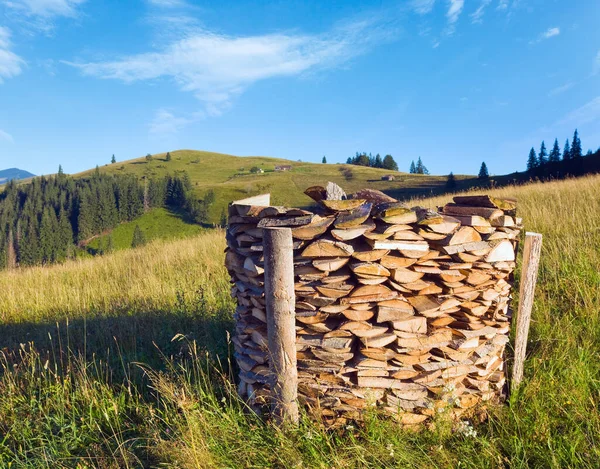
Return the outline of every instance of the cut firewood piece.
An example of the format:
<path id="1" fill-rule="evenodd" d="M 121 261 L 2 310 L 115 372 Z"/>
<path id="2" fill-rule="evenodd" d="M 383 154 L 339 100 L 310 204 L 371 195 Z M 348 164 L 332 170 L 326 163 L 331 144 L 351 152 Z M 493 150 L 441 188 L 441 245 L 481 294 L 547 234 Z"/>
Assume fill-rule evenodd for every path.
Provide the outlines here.
<path id="1" fill-rule="evenodd" d="M 359 303 L 351 305 L 351 308 L 358 311 L 363 311 L 373 309 L 373 304 L 369 302 L 365 303 Z"/>
<path id="2" fill-rule="evenodd" d="M 319 280 L 324 284 L 338 283 L 345 282 L 351 278 L 352 272 L 348 268 L 344 267 L 335 271 L 329 272 L 328 271 L 328 275 Z"/>
<path id="3" fill-rule="evenodd" d="M 419 391 L 423 389 L 423 386 L 418 384 L 412 383 L 407 383 L 399 380 L 388 378 L 364 377 L 358 377 L 357 381 L 358 387 L 369 388 L 376 388 L 397 389 L 407 391 Z"/>
<path id="4" fill-rule="evenodd" d="M 395 240 L 414 241 L 423 241 L 424 239 L 423 237 L 413 231 L 403 230 L 404 231 L 399 231 L 394 233 L 393 235 L 393 239 Z"/>
<path id="5" fill-rule="evenodd" d="M 375 326 L 367 322 L 363 321 L 350 321 L 343 324 L 338 328 L 341 330 L 348 330 L 353 334 L 359 337 L 373 337 L 384 334 L 388 331 L 388 327 L 384 326 Z"/>
<path id="6" fill-rule="evenodd" d="M 344 266 L 351 260 L 347 257 L 334 257 L 332 258 L 317 258 L 313 260 L 313 266 L 317 269 L 321 271 L 329 272 L 336 271 Z"/>
<path id="7" fill-rule="evenodd" d="M 414 307 L 417 313 L 425 315 L 426 314 L 435 312 L 439 310 L 441 302 L 432 298 L 428 296 L 414 296 L 407 298 L 409 303 Z"/>
<path id="8" fill-rule="evenodd" d="M 314 257 L 348 257 L 352 255 L 354 251 L 353 247 L 351 245 L 338 241 L 333 241 L 324 239 L 320 239 L 313 242 L 306 247 L 302 252 L 302 256 L 311 258 Z"/>
<path id="9" fill-rule="evenodd" d="M 460 226 L 460 222 L 454 218 L 429 210 L 419 209 L 421 210 L 417 210 L 418 218 L 418 224 L 426 227 L 433 232 L 443 234 L 449 234 L 455 231 Z"/>
<path id="10" fill-rule="evenodd" d="M 396 255 L 384 255 L 380 260 L 380 264 L 388 269 L 396 269 L 409 267 L 417 262 L 417 260 L 398 256 Z"/>
<path id="11" fill-rule="evenodd" d="M 411 368 L 405 368 L 407 369 L 403 369 L 393 372 L 390 376 L 393 378 L 403 380 L 409 380 L 419 375 L 421 373 Z"/>
<path id="12" fill-rule="evenodd" d="M 360 284 L 367 285 L 376 285 L 384 283 L 387 281 L 387 277 L 357 275 L 357 279 Z"/>
<path id="13" fill-rule="evenodd" d="M 238 205 L 257 206 L 261 206 L 265 207 L 271 205 L 270 200 L 270 195 L 268 192 L 267 194 L 263 194 L 243 199 L 237 200 L 232 202 L 231 205 Z"/>
<path id="14" fill-rule="evenodd" d="M 477 330 L 455 329 L 454 332 L 458 335 L 467 339 L 477 338 L 483 336 L 489 339 L 494 337 L 496 334 L 500 333 L 500 330 L 501 329 L 489 326 L 485 326 L 485 327 Z"/>
<path id="15" fill-rule="evenodd" d="M 396 353 L 392 349 L 388 348 L 381 348 L 369 347 L 367 348 L 361 348 L 360 353 L 366 357 L 369 358 L 380 361 L 386 361 L 390 360 L 395 357 Z"/>
<path id="16" fill-rule="evenodd" d="M 497 198 L 487 195 L 471 195 L 467 196 L 454 196 L 453 199 L 456 204 L 466 206 L 479 207 L 498 208 L 504 210 L 512 210 L 516 209 L 516 199 L 504 198 Z"/>
<path id="17" fill-rule="evenodd" d="M 351 263 L 350 269 L 356 274 L 360 274 L 372 276 L 389 277 L 391 274 L 389 270 L 379 263 L 363 262 L 357 263 Z"/>
<path id="18" fill-rule="evenodd" d="M 367 202 L 352 210 L 343 211 L 338 213 L 333 224 L 337 228 L 351 228 L 360 225 L 365 222 L 371 213 L 371 209 L 372 205 Z"/>
<path id="19" fill-rule="evenodd" d="M 391 293 L 390 289 L 382 285 L 376 285 L 372 286 L 362 286 L 357 288 L 352 292 L 351 296 L 354 297 L 369 296 L 380 295 L 383 297 Z"/>
<path id="20" fill-rule="evenodd" d="M 345 241 L 355 239 L 375 229 L 375 224 L 371 221 L 368 220 L 362 224 L 350 228 L 340 229 L 332 229 L 331 234 L 334 238 L 341 241 Z"/>
<path id="21" fill-rule="evenodd" d="M 392 321 L 392 326 L 394 330 L 395 330 L 413 333 L 420 333 L 424 334 L 427 333 L 427 321 L 425 317 L 418 316 L 415 316 L 404 319 Z"/>
<path id="22" fill-rule="evenodd" d="M 492 226 L 497 227 L 511 227 L 515 225 L 515 222 L 513 217 L 507 215 L 503 215 L 492 220 L 491 222 Z"/>
<path id="23" fill-rule="evenodd" d="M 417 221 L 417 214 L 403 203 L 396 202 L 398 203 L 386 203 L 377 205 L 375 209 L 376 217 L 386 223 L 393 224 L 409 224 Z"/>
<path id="24" fill-rule="evenodd" d="M 328 228 L 334 221 L 334 217 L 322 217 L 315 215 L 311 222 L 306 225 L 294 228 L 292 228 L 292 236 L 297 239 L 306 240 L 311 240 L 321 235 L 326 232 Z"/>
<path id="25" fill-rule="evenodd" d="M 346 309 L 342 313 L 346 318 L 352 321 L 368 321 L 374 316 L 374 312 L 371 310 L 363 310 Z"/>
<path id="26" fill-rule="evenodd" d="M 392 277 L 396 283 L 405 284 L 409 283 L 414 282 L 420 279 L 424 276 L 424 273 L 414 271 L 410 269 L 400 268 L 393 270 Z"/>
<path id="27" fill-rule="evenodd" d="M 325 200 L 341 200 L 346 198 L 346 195 L 343 189 L 338 185 L 330 181 L 326 185 L 326 195 Z"/>
<path id="28" fill-rule="evenodd" d="M 361 337 L 361 341 L 366 347 L 370 347 L 381 348 L 386 346 L 396 341 L 396 335 L 392 333 L 386 333 L 377 336 L 371 337 Z"/>
<path id="29" fill-rule="evenodd" d="M 480 234 L 473 228 L 469 226 L 463 226 L 454 234 L 448 243 L 450 245 L 458 245 L 476 242 L 480 242 L 482 239 Z"/>
<path id="30" fill-rule="evenodd" d="M 315 287 L 323 296 L 337 299 L 346 296 L 354 289 L 354 285 L 343 283 L 338 284 L 330 284 L 318 286 Z"/>
<path id="31" fill-rule="evenodd" d="M 466 280 L 466 282 L 472 285 L 476 286 L 482 284 L 486 282 L 492 278 L 491 275 L 487 274 L 483 271 L 471 271 L 468 276 Z"/>
<path id="32" fill-rule="evenodd" d="M 412 291 L 416 291 L 418 292 L 432 285 L 432 283 L 421 280 L 416 280 L 416 281 L 408 283 L 404 283 L 402 286 Z"/>
<path id="33" fill-rule="evenodd" d="M 504 215 L 503 211 L 497 208 L 477 207 L 465 206 L 451 203 L 445 205 L 443 209 L 445 214 L 454 215 L 468 215 L 472 216 L 475 215 L 483 217 L 490 220 Z"/>
<path id="34" fill-rule="evenodd" d="M 288 227 L 301 226 L 310 224 L 313 220 L 316 215 L 306 215 L 289 217 L 269 218 L 263 218 L 258 222 L 257 227 L 261 228 L 270 227 Z"/>
<path id="35" fill-rule="evenodd" d="M 334 314 L 340 313 L 344 311 L 349 308 L 349 305 L 330 304 L 332 305 L 327 305 L 320 308 L 320 311 L 327 313 Z"/>
<path id="36" fill-rule="evenodd" d="M 343 200 L 339 199 L 335 199 L 329 200 L 330 199 L 321 200 L 321 204 L 331 211 L 350 211 L 360 207 L 367 202 L 365 199 L 347 199 Z"/>
<path id="37" fill-rule="evenodd" d="M 321 186 L 311 186 L 304 191 L 304 195 L 305 194 L 317 202 L 319 202 L 327 197 L 327 192 L 325 188 Z"/>
<path id="38" fill-rule="evenodd" d="M 467 277 L 463 273 L 458 270 L 444 270 L 440 275 L 440 277 L 443 281 L 448 282 L 459 282 L 465 279 Z"/>
<path id="39" fill-rule="evenodd" d="M 481 256 L 465 252 L 460 252 L 455 255 L 457 259 L 465 263 L 471 263 L 479 261 L 481 258 Z M 488 253 L 489 251 L 492 248 L 488 248 Z"/>
<path id="40" fill-rule="evenodd" d="M 354 353 L 336 353 L 326 352 L 317 348 L 316 348 L 311 351 L 317 358 L 326 362 L 336 363 L 345 362 L 350 360 L 354 357 Z"/>
<path id="41" fill-rule="evenodd" d="M 402 250 L 419 252 L 421 256 L 429 251 L 429 244 L 425 241 L 413 241 L 391 240 L 366 240 L 371 245 L 373 249 L 380 250 Z"/>
<path id="42" fill-rule="evenodd" d="M 443 330 L 426 336 L 411 338 L 407 338 L 397 337 L 397 345 L 400 347 L 410 349 L 422 349 L 428 347 L 436 347 L 448 344 L 452 339 L 452 330 Z"/>
<path id="43" fill-rule="evenodd" d="M 479 241 L 477 242 L 470 242 L 468 243 L 444 246 L 443 249 L 446 254 L 454 254 L 479 250 L 489 248 L 488 242 L 484 241 Z"/>
<path id="44" fill-rule="evenodd" d="M 485 259 L 486 263 L 487 262 L 515 261 L 515 251 L 512 244 L 509 240 L 501 240 L 499 241 L 493 241 L 489 244 L 492 246 L 491 250 Z"/>
<path id="45" fill-rule="evenodd" d="M 453 217 L 460 221 L 462 226 L 470 226 L 479 228 L 482 227 L 491 227 L 491 223 L 486 218 L 476 215 L 453 215 Z"/>
<path id="46" fill-rule="evenodd" d="M 297 321 L 303 324 L 316 324 L 322 322 L 323 322 L 327 319 L 329 315 L 327 314 L 322 313 L 318 313 L 310 315 L 302 315 L 298 313 L 297 312 L 296 317 Z"/>
<path id="47" fill-rule="evenodd" d="M 359 260 L 359 261 L 370 262 L 378 261 L 389 253 L 389 250 L 382 249 L 378 250 L 374 250 L 372 247 L 365 243 L 354 246 L 354 251 L 352 257 Z"/>
<path id="48" fill-rule="evenodd" d="M 377 293 L 368 295 L 344 297 L 340 301 L 341 304 L 347 304 L 354 305 L 358 304 L 389 300 L 396 298 L 398 296 L 398 292 L 387 289 L 388 291 L 384 293 Z M 358 288 L 369 288 L 380 287 L 384 285 L 365 285 Z"/>
<path id="49" fill-rule="evenodd" d="M 387 195 L 381 191 L 374 189 L 365 188 L 367 189 L 362 189 L 351 195 L 351 199 L 364 199 L 374 204 L 391 203 L 395 203 L 399 201 Z"/>

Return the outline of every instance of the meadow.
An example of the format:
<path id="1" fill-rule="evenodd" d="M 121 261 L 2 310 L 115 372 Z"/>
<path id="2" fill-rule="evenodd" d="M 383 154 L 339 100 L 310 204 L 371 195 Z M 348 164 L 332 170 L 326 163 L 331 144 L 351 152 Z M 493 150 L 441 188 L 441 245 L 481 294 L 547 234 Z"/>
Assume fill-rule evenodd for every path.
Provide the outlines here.
<path id="1" fill-rule="evenodd" d="M 375 412 L 367 414 L 365 422 L 327 433 L 305 417 L 298 428 L 283 432 L 249 412 L 236 396 L 229 338 L 234 305 L 229 295 L 228 277 L 223 265 L 224 231 L 211 230 L 180 240 L 156 240 L 144 247 L 58 265 L 0 272 L 0 468 L 134 468 L 345 467 L 454 468 L 599 467 L 600 463 L 600 200 L 600 175 L 583 178 L 490 190 L 495 195 L 517 197 L 526 229 L 545 235 L 523 384 L 504 406 L 492 410 L 485 422 L 469 422 L 468 431 L 459 431 L 441 414 L 432 428 L 417 432 L 404 431 Z M 449 200 L 449 195 L 412 203 L 432 207 Z"/>

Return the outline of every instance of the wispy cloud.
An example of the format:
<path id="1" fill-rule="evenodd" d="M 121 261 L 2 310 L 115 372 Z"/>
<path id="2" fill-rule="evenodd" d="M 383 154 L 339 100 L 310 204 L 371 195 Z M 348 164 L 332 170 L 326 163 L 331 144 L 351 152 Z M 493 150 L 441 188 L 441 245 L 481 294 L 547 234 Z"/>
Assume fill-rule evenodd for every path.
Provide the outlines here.
<path id="1" fill-rule="evenodd" d="M 177 133 L 186 126 L 197 119 L 176 116 L 168 110 L 164 109 L 158 109 L 149 125 L 149 134 L 156 136 L 165 136 L 172 135 Z"/>
<path id="2" fill-rule="evenodd" d="M 452 24 L 456 23 L 463 9 L 464 5 L 464 0 L 449 0 L 449 7 L 446 15 L 449 23 Z"/>
<path id="3" fill-rule="evenodd" d="M 13 139 L 12 135 L 0 129 L 0 141 L 6 141 L 4 142 L 14 143 L 14 139 Z"/>
<path id="4" fill-rule="evenodd" d="M 38 16 L 47 18 L 59 16 L 72 17 L 77 16 L 77 7 L 87 0 L 0 0 L 2 4 L 6 5 L 8 8 L 19 11 L 27 15 L 34 16 Z"/>
<path id="5" fill-rule="evenodd" d="M 473 24 L 474 23 L 482 23 L 482 19 L 484 15 L 485 9 L 488 7 L 492 0 L 482 0 L 481 3 L 477 9 L 470 15 Z"/>
<path id="6" fill-rule="evenodd" d="M 560 28 L 558 27 L 553 27 L 549 28 L 538 36 L 535 40 L 531 40 L 529 44 L 536 44 L 547 39 L 557 36 L 560 34 Z"/>
<path id="7" fill-rule="evenodd" d="M 418 13 L 423 15 L 431 12 L 435 4 L 435 0 L 412 0 L 411 5 L 414 11 Z"/>
<path id="8" fill-rule="evenodd" d="M 504 11 L 502 10 L 507 10 L 509 5 L 509 0 L 499 0 L 499 2 L 497 6 L 497 10 Z"/>
<path id="9" fill-rule="evenodd" d="M 548 94 L 549 97 L 554 96 L 562 93 L 572 88 L 575 84 L 574 82 L 568 82 L 551 90 Z"/>
<path id="10" fill-rule="evenodd" d="M 186 2 L 183 0 L 147 0 L 150 5 L 155 6 L 162 8 L 170 8 L 181 7 L 186 5 Z"/>
<path id="11" fill-rule="evenodd" d="M 83 63 L 64 62 L 77 68 L 85 75 L 106 79 L 115 79 L 128 83 L 165 78 L 172 79 L 181 90 L 193 93 L 204 105 L 206 112 L 211 115 L 218 115 L 228 108 L 234 99 L 254 83 L 271 78 L 297 76 L 342 65 L 377 44 L 392 37 L 394 30 L 372 20 L 361 20 L 340 26 L 325 34 L 317 35 L 289 34 L 275 34 L 241 37 L 221 35 L 205 31 L 198 31 L 183 38 L 170 43 L 162 50 L 134 55 L 111 61 Z"/>
<path id="12" fill-rule="evenodd" d="M 2 84 L 4 79 L 10 78 L 20 74 L 22 70 L 22 66 L 26 63 L 17 55 L 11 51 L 10 31 L 7 28 L 0 26 L 0 84 Z"/>
<path id="13" fill-rule="evenodd" d="M 560 125 L 569 124 L 573 124 L 577 126 L 589 123 L 600 119 L 600 95 L 580 107 L 570 112 L 562 119 L 557 123 Z"/>

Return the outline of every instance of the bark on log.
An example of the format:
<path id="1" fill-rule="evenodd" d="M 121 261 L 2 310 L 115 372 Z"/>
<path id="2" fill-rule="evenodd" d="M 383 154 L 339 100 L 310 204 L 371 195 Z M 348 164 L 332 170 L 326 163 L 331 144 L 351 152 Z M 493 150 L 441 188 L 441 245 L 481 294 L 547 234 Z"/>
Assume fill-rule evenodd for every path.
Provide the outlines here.
<path id="1" fill-rule="evenodd" d="M 524 246 L 520 288 L 518 313 L 516 326 L 515 347 L 515 352 L 511 386 L 511 392 L 515 392 L 522 381 L 527 341 L 539 264 L 542 241 L 542 234 L 527 232 Z"/>
<path id="2" fill-rule="evenodd" d="M 298 380 L 296 352 L 294 276 L 293 268 L 292 233 L 290 228 L 265 228 L 263 241 L 264 245 L 265 273 L 265 297 L 266 303 L 268 340 L 270 356 L 271 386 L 272 397 L 271 404 L 272 413 L 275 423 L 279 425 L 288 423 L 297 424 L 299 419 L 297 399 Z"/>

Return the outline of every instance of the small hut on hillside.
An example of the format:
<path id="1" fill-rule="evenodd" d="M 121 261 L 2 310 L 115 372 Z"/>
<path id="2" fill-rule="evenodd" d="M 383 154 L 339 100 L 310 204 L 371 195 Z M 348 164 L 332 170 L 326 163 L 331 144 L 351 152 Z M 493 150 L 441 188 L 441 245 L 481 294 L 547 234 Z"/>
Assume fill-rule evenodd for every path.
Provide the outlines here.
<path id="1" fill-rule="evenodd" d="M 394 181 L 395 177 L 393 175 L 389 174 L 388 174 L 381 177 L 381 180 L 386 181 Z"/>

